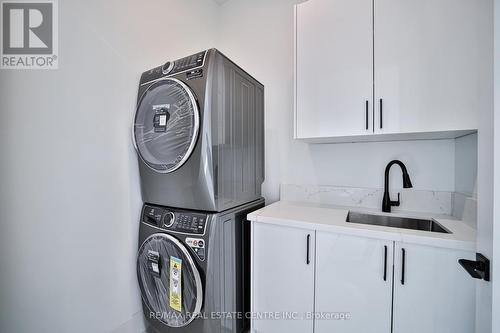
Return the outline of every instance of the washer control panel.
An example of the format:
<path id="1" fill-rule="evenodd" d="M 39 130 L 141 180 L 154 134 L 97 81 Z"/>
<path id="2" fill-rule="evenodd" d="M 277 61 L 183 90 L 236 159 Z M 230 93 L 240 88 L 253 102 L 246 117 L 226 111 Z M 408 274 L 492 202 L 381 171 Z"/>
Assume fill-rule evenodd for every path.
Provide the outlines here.
<path id="1" fill-rule="evenodd" d="M 142 221 L 160 228 L 171 231 L 185 234 L 196 235 L 204 235 L 207 223 L 208 214 L 198 213 L 188 211 L 174 210 L 167 208 L 149 205 L 144 205 L 142 216 Z"/>

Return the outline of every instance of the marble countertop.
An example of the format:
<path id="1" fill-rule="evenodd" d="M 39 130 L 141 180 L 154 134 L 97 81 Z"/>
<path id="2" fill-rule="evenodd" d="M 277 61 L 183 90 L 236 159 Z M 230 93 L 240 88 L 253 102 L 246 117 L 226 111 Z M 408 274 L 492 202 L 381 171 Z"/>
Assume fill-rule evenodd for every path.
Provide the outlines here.
<path id="1" fill-rule="evenodd" d="M 288 201 L 279 201 L 249 214 L 247 218 L 251 221 L 309 229 L 320 231 L 326 231 L 365 237 L 384 239 L 431 246 L 455 249 L 475 251 L 476 245 L 476 231 L 465 223 L 447 215 L 441 215 L 407 212 L 389 213 L 383 213 L 379 210 L 356 207 L 349 207 Z M 380 215 L 386 215 L 419 218 L 432 218 L 452 233 L 449 234 L 380 226 L 345 222 L 349 211 L 362 212 Z"/>

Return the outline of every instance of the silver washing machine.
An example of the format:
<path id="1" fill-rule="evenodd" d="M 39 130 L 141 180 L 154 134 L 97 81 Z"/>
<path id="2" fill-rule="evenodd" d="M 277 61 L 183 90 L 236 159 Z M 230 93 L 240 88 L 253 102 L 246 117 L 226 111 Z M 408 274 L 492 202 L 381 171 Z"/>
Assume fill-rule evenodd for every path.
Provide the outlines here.
<path id="1" fill-rule="evenodd" d="M 142 296 L 144 315 L 148 324 L 148 333 L 241 333 L 249 330 L 249 321 L 246 315 L 250 310 L 250 256 L 250 223 L 245 221 L 248 213 L 264 206 L 264 200 L 260 199 L 221 213 L 208 213 L 199 211 L 176 209 L 156 205 L 144 204 L 141 216 L 137 270 L 138 279 Z"/>
<path id="2" fill-rule="evenodd" d="M 143 201 L 151 204 L 204 211 L 219 212 L 241 205 L 261 197 L 261 186 L 264 180 L 264 86 L 217 50 L 211 49 L 178 60 L 172 61 L 143 73 L 140 82 L 137 107 L 133 128 L 134 143 L 139 156 L 139 164 Z"/>

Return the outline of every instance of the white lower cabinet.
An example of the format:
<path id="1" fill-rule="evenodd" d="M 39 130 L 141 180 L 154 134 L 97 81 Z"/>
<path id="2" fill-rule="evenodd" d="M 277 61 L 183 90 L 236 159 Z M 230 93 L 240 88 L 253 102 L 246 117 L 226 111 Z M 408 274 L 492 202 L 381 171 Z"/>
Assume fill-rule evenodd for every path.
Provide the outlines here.
<path id="1" fill-rule="evenodd" d="M 474 254 L 470 252 L 403 243 L 396 243 L 395 258 L 394 297 L 394 304 L 393 308 L 394 314 L 394 333 L 469 333 L 475 331 L 475 282 L 458 263 L 458 259 L 464 258 L 474 260 Z"/>
<path id="2" fill-rule="evenodd" d="M 285 227 L 254 222 L 252 226 L 252 306 L 252 332 L 259 333 L 276 333 L 280 332 L 295 333 L 313 333 L 313 322 L 312 315 L 314 311 L 314 286 L 315 230 Z"/>
<path id="3" fill-rule="evenodd" d="M 382 333 L 474 333 L 475 319 L 475 281 L 458 265 L 458 258 L 474 259 L 473 252 L 353 236 L 256 222 L 252 222 L 252 332 L 259 333 L 285 332 L 290 333 L 355 333 L 359 332 Z"/>
<path id="4" fill-rule="evenodd" d="M 316 291 L 315 308 L 316 316 L 314 333 L 328 333 L 332 332 L 353 333 L 365 332 L 378 333 L 388 333 L 391 329 L 391 298 L 393 273 L 393 241 L 388 241 L 368 238 L 347 236 L 333 233 L 318 232 L 316 243 L 317 256 L 316 261 Z"/>

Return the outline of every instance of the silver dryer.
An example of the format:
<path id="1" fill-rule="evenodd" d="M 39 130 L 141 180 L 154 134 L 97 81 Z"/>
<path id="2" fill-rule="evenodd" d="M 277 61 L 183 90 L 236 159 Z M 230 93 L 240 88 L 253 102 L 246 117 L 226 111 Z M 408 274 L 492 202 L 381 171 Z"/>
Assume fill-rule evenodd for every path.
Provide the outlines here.
<path id="1" fill-rule="evenodd" d="M 143 201 L 151 204 L 204 211 L 220 212 L 257 199 L 261 197 L 261 186 L 264 180 L 264 86 L 217 50 L 211 49 L 154 68 L 141 75 L 138 100 L 133 129 L 134 143 L 139 156 L 139 163 Z"/>

